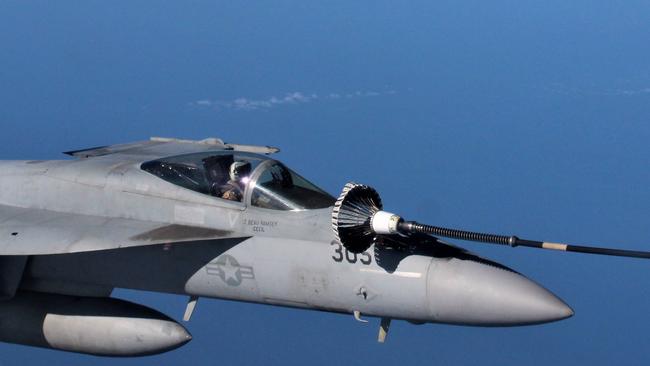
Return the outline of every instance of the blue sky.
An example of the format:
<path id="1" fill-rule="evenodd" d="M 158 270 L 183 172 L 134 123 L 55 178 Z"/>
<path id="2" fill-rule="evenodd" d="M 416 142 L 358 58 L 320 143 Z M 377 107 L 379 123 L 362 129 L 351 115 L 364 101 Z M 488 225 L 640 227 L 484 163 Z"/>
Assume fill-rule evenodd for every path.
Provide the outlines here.
<path id="1" fill-rule="evenodd" d="M 280 159 L 335 195 L 349 179 L 373 185 L 381 192 L 386 208 L 422 222 L 519 235 L 526 238 L 650 250 L 650 46 L 650 4 L 645 1 L 608 2 L 602 1 L 413 1 L 249 2 L 193 1 L 189 2 L 1 1 L 0 12 L 0 159 L 59 159 L 61 151 L 144 139 L 157 135 L 199 139 L 215 135 L 231 142 L 280 146 Z M 182 349 L 152 358 L 111 360 L 0 344 L 0 364 L 100 365 L 239 364 L 456 364 L 510 365 L 531 364 L 646 364 L 649 316 L 648 261 L 486 247 L 464 243 L 475 252 L 508 265 L 549 288 L 573 307 L 577 315 L 559 323 L 532 327 L 493 329 L 394 323 L 387 345 L 376 345 L 377 322 L 364 326 L 345 316 L 203 299 L 188 327 L 195 339 Z M 120 291 L 116 294 L 181 318 L 185 299 L 175 296 Z"/>

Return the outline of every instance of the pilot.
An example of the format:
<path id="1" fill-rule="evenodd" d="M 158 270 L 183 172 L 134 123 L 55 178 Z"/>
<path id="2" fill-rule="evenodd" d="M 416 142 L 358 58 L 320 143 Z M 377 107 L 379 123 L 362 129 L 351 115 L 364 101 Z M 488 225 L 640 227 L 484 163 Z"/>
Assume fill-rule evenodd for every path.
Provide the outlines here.
<path id="1" fill-rule="evenodd" d="M 241 161 L 235 161 L 230 166 L 229 175 L 230 179 L 227 183 L 220 187 L 220 197 L 228 200 L 241 202 L 243 200 L 243 196 L 246 184 L 248 181 L 251 170 L 251 165 L 249 162 Z"/>

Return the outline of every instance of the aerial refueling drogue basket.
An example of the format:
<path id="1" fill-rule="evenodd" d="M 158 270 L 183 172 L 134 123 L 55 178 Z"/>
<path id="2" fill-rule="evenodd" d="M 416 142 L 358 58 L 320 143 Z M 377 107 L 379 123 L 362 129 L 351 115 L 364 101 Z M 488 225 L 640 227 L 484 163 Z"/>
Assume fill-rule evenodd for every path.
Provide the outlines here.
<path id="1" fill-rule="evenodd" d="M 381 199 L 377 191 L 369 186 L 351 182 L 346 184 L 334 206 L 332 214 L 332 225 L 336 237 L 347 250 L 356 253 L 361 253 L 374 244 L 379 244 L 378 239 L 383 235 L 396 235 L 409 236 L 415 234 L 423 234 L 462 240 L 514 247 L 521 246 L 562 251 L 626 257 L 650 258 L 650 252 L 582 246 L 558 243 L 521 239 L 514 235 L 509 236 L 481 233 L 434 226 L 422 224 L 412 221 L 406 221 L 399 216 L 389 212 L 384 211 Z"/>

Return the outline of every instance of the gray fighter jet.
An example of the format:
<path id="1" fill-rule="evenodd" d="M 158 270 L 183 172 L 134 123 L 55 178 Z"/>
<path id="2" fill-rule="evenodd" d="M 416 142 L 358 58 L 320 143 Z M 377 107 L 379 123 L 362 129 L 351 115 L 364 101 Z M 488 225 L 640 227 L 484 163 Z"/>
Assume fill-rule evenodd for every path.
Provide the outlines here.
<path id="1" fill-rule="evenodd" d="M 515 326 L 544 323 L 571 317 L 573 310 L 553 294 L 509 268 L 438 240 L 443 237 L 506 245 L 649 258 L 649 253 L 576 246 L 454 230 L 405 221 L 398 216 L 384 211 L 378 193 L 370 187 L 349 182 L 337 199 L 271 157 L 277 148 L 229 144 L 217 139 L 194 141 L 154 138 L 149 141 L 67 152 L 76 159 L 49 161 L 0 161 L 0 341 L 103 356 L 138 356 L 165 352 L 187 343 L 192 337 L 182 325 L 164 314 L 137 304 L 110 297 L 115 287 L 177 294 L 189 297 L 183 320 L 188 321 L 200 297 L 226 299 L 348 314 L 363 322 L 365 316 L 380 318 L 378 341 L 384 342 L 392 318 L 416 323 L 441 323 L 480 326 Z"/>

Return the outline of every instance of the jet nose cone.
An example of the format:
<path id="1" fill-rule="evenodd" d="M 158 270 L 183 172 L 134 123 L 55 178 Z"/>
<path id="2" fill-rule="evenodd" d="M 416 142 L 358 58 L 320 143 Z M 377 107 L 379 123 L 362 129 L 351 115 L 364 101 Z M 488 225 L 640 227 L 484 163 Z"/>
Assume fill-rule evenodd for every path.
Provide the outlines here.
<path id="1" fill-rule="evenodd" d="M 457 324 L 492 326 L 510 326 L 536 324 L 550 322 L 568 318 L 574 314 L 573 310 L 565 303 L 549 291 L 521 275 L 488 261 L 455 258 L 434 263 L 429 274 L 429 285 L 430 309 L 436 321 Z"/>
<path id="2" fill-rule="evenodd" d="M 522 322 L 526 324 L 537 323 L 543 323 L 556 321 L 568 318 L 574 315 L 574 311 L 562 300 L 544 288 L 527 279 L 526 282 L 530 285 L 521 288 L 517 296 L 521 298 L 518 303 L 514 304 L 519 312 Z"/>
<path id="3" fill-rule="evenodd" d="M 551 322 L 565 319 L 574 315 L 573 310 L 562 300 L 544 288 L 518 274 L 519 277 L 516 285 L 510 288 L 501 290 L 501 294 L 496 297 L 505 297 L 509 299 L 506 309 L 508 313 L 508 317 L 507 321 L 517 325 L 535 324 Z M 496 303 L 495 299 L 490 300 Z"/>

